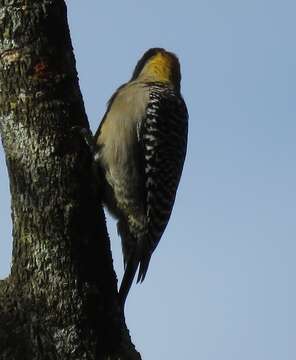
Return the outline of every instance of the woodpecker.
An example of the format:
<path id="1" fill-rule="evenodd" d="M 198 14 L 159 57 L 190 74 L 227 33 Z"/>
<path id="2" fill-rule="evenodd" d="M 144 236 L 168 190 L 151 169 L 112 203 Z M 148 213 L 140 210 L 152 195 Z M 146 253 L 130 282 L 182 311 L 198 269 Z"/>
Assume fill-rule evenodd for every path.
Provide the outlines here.
<path id="1" fill-rule="evenodd" d="M 125 270 L 119 292 L 120 301 L 123 307 L 137 270 L 138 270 L 137 282 L 142 282 L 146 275 L 151 256 L 157 245 L 166 227 L 172 211 L 186 153 L 187 141 L 188 117 L 187 108 L 180 92 L 181 73 L 179 61 L 176 55 L 161 48 L 152 48 L 147 51 L 138 62 L 134 70 L 130 81 L 119 87 L 109 101 L 106 112 L 95 135 L 95 160 L 103 179 L 102 188 L 102 201 L 112 215 L 118 220 L 117 225 L 118 232 L 121 238 Z"/>

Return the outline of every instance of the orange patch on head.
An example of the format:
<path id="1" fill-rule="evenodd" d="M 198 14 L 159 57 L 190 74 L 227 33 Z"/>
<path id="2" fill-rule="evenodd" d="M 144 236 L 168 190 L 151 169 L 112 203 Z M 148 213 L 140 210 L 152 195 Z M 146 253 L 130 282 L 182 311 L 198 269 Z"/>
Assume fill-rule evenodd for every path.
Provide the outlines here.
<path id="1" fill-rule="evenodd" d="M 172 54 L 165 51 L 159 51 L 156 55 L 152 56 L 147 62 L 143 68 L 141 72 L 141 76 L 148 78 L 153 79 L 153 81 L 166 82 L 175 82 L 175 78 L 176 78 L 175 74 L 179 71 L 179 64 L 177 58 Z"/>
<path id="2" fill-rule="evenodd" d="M 144 67 L 143 72 L 155 75 L 159 80 L 160 81 L 168 81 L 170 80 L 171 68 L 171 62 L 172 64 L 170 57 L 164 53 L 160 52 L 150 59 Z"/>

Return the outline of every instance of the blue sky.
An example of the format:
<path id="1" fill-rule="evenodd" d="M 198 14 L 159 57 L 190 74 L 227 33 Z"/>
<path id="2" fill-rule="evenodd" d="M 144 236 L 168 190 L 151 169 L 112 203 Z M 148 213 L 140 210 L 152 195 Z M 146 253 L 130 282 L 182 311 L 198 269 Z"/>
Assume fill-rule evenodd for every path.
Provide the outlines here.
<path id="1" fill-rule="evenodd" d="M 144 51 L 150 47 L 161 46 L 177 53 L 182 65 L 182 91 L 188 106 L 190 117 L 188 154 L 173 214 L 166 231 L 152 259 L 146 280 L 142 285 L 134 285 L 127 301 L 126 316 L 133 340 L 144 359 L 261 360 L 291 360 L 296 358 L 296 333 L 295 246 L 296 174 L 295 160 L 296 150 L 296 74 L 295 25 L 296 3 L 292 1 L 232 1 L 208 0 L 160 1 L 154 0 L 144 3 L 127 0 L 122 2 L 68 1 L 68 14 L 82 92 L 91 127 L 95 130 L 105 110 L 105 104 L 116 88 L 129 79 L 134 66 Z M 0 249 L 0 276 L 4 277 L 9 271 L 11 244 L 10 200 L 6 169 L 1 148 L 0 219 L 1 236 Z M 109 219 L 108 223 L 117 274 L 122 277 L 122 257 L 114 221 Z"/>

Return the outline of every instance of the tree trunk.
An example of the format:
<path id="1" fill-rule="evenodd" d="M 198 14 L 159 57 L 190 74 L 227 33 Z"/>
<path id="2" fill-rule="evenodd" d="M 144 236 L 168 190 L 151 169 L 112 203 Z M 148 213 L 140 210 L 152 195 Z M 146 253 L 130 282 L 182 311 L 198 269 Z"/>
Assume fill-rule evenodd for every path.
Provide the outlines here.
<path id="1" fill-rule="evenodd" d="M 117 299 L 117 285 L 103 211 L 99 199 L 99 187 L 92 170 L 92 154 L 79 129 L 89 127 L 79 87 L 66 16 L 66 8 L 63 0 L 0 0 L 0 131 L 5 152 L 10 181 L 12 217 L 13 221 L 13 257 L 11 273 L 8 279 L 0 281 L 0 360 L 67 359 L 141 359 L 130 340 Z"/>

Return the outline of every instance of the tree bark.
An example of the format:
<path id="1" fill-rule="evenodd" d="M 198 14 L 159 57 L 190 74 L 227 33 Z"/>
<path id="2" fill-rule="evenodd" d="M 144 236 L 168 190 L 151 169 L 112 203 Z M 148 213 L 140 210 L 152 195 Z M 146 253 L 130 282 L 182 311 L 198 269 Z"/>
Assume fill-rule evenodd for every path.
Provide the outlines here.
<path id="1" fill-rule="evenodd" d="M 141 359 L 131 342 L 125 325 L 124 316 L 118 305 L 116 276 L 114 270 L 103 210 L 100 203 L 99 188 L 92 167 L 92 154 L 78 128 L 89 128 L 78 83 L 74 57 L 67 22 L 66 7 L 63 0 L 0 0 L 0 132 L 5 152 L 10 181 L 12 218 L 13 222 L 13 256 L 11 274 L 7 279 L 0 281 L 0 360 L 64 359 Z"/>

